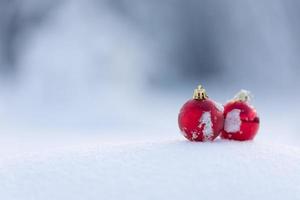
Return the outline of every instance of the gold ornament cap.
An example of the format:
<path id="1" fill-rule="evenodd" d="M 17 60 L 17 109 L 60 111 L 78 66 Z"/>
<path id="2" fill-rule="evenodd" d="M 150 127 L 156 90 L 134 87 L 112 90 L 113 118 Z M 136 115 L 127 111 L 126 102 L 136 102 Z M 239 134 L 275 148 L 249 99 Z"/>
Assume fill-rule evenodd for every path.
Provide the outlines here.
<path id="1" fill-rule="evenodd" d="M 234 96 L 233 101 L 239 101 L 246 102 L 250 102 L 253 97 L 250 91 L 248 91 L 243 89 L 241 90 Z"/>
<path id="2" fill-rule="evenodd" d="M 206 91 L 202 85 L 200 85 L 194 90 L 193 99 L 198 100 L 204 100 L 208 98 L 207 93 L 206 95 Z"/>

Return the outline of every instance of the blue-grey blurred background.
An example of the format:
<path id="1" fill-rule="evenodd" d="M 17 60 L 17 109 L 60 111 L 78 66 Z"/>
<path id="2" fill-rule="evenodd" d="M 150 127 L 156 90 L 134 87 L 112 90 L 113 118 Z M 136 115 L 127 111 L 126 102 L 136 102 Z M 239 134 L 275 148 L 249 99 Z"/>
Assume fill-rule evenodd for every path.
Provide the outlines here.
<path id="1" fill-rule="evenodd" d="M 41 130 L 64 129 L 98 130 L 100 132 L 107 130 L 142 132 L 151 128 L 160 132 L 177 131 L 177 114 L 182 104 L 191 97 L 194 88 L 200 83 L 204 85 L 210 97 L 222 103 L 229 99 L 240 89 L 247 89 L 254 93 L 255 98 L 253 102 L 261 116 L 261 135 L 272 135 L 281 139 L 286 136 L 292 139 L 298 138 L 299 86 L 300 36 L 300 2 L 296 0 L 247 0 L 243 1 L 233 0 L 188 0 L 184 1 L 174 0 L 155 1 L 137 0 L 93 0 L 89 1 L 77 0 L 72 1 L 44 0 L 0 0 L 0 126 L 3 132 L 8 129 L 37 129 Z"/>

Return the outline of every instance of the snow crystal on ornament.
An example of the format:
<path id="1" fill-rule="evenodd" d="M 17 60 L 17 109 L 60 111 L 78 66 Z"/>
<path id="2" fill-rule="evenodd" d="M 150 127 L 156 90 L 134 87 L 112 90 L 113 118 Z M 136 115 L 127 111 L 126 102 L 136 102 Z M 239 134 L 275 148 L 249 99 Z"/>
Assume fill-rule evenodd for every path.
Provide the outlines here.
<path id="1" fill-rule="evenodd" d="M 241 122 L 240 115 L 241 110 L 237 109 L 233 109 L 232 111 L 228 112 L 225 119 L 225 123 L 224 128 L 226 132 L 234 133 L 240 131 Z"/>
<path id="2" fill-rule="evenodd" d="M 197 132 L 193 131 L 192 134 L 192 138 L 193 140 L 197 139 L 199 135 L 198 134 Z"/>
<path id="3" fill-rule="evenodd" d="M 205 139 L 208 139 L 212 137 L 213 135 L 213 131 L 212 126 L 213 126 L 211 118 L 211 113 L 209 112 L 204 112 L 201 117 L 199 121 L 200 123 L 198 127 L 200 128 L 204 125 L 203 131 L 203 135 Z"/>
<path id="4" fill-rule="evenodd" d="M 214 104 L 217 109 L 223 113 L 224 111 L 224 106 L 221 104 L 217 102 L 213 101 Z"/>

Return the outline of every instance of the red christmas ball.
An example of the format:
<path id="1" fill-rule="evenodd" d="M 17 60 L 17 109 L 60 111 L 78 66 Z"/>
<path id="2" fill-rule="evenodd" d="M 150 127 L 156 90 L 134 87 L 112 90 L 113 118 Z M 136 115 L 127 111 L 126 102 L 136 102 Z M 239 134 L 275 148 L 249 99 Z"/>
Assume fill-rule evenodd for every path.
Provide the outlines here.
<path id="1" fill-rule="evenodd" d="M 249 91 L 242 90 L 233 100 L 227 103 L 224 107 L 224 127 L 221 133 L 221 138 L 228 139 L 243 141 L 248 140 L 252 140 L 258 132 L 259 126 L 259 118 L 256 111 L 254 107 L 249 104 Z"/>
<path id="2" fill-rule="evenodd" d="M 211 141 L 215 139 L 220 133 L 223 127 L 224 120 L 223 115 L 223 107 L 208 98 L 204 89 L 200 86 L 195 90 L 193 99 L 186 102 L 181 109 L 178 117 L 178 121 L 179 127 L 182 133 L 188 140 L 193 141 Z"/>

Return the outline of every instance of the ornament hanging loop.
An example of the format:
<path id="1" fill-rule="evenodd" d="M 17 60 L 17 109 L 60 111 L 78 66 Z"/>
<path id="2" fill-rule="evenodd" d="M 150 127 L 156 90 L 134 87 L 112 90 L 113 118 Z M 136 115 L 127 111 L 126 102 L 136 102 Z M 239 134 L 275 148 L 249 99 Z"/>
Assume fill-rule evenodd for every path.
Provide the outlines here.
<path id="1" fill-rule="evenodd" d="M 193 99 L 198 100 L 203 100 L 208 98 L 207 93 L 206 95 L 206 91 L 203 87 L 203 86 L 200 85 L 194 90 Z"/>

